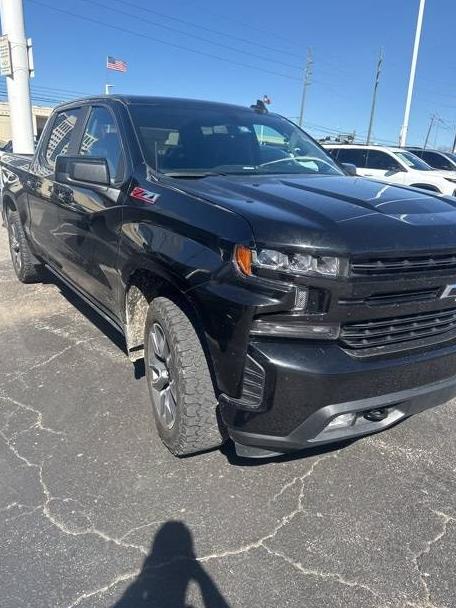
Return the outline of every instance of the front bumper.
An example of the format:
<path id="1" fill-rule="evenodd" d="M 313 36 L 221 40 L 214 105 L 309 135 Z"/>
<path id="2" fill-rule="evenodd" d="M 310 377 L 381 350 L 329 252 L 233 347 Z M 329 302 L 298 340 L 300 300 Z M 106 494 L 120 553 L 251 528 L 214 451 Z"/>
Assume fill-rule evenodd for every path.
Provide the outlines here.
<path id="1" fill-rule="evenodd" d="M 265 381 L 261 404 L 255 408 L 242 406 L 239 401 L 223 395 L 220 400 L 222 417 L 231 437 L 237 444 L 280 453 L 340 441 L 381 431 L 414 414 L 443 403 L 456 396 L 456 344 L 418 353 L 406 353 L 399 357 L 367 360 L 358 360 L 346 353 L 337 343 L 282 341 L 252 341 L 248 354 L 265 369 Z M 335 417 L 346 413 L 355 413 L 354 423 L 342 428 L 327 426 Z M 384 418 L 378 421 L 364 419 L 364 412 L 383 409 Z M 245 448 L 242 453 L 249 454 Z"/>

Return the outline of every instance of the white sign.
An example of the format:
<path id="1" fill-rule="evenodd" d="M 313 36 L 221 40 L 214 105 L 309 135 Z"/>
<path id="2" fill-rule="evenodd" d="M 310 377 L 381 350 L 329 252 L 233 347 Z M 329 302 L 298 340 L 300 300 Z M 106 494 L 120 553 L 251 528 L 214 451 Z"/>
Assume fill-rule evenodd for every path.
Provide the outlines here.
<path id="1" fill-rule="evenodd" d="M 8 76 L 12 74 L 12 65 L 11 58 L 10 45 L 7 35 L 0 36 L 0 76 Z"/>

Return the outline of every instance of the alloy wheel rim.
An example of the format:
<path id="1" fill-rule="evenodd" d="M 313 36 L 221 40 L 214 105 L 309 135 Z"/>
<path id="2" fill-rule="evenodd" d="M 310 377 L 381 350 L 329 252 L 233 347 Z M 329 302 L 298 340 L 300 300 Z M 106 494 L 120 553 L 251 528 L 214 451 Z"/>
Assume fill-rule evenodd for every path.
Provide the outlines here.
<path id="1" fill-rule="evenodd" d="M 149 380 L 152 392 L 153 401 L 156 412 L 161 422 L 166 428 L 171 429 L 174 425 L 176 420 L 177 406 L 176 384 L 170 367 L 171 359 L 171 354 L 166 336 L 164 330 L 158 322 L 153 324 L 149 334 L 148 353 Z"/>
<path id="2" fill-rule="evenodd" d="M 13 263 L 17 270 L 21 270 L 22 264 L 21 247 L 20 242 L 18 238 L 16 225 L 13 223 L 9 223 L 9 229 L 10 249 Z"/>

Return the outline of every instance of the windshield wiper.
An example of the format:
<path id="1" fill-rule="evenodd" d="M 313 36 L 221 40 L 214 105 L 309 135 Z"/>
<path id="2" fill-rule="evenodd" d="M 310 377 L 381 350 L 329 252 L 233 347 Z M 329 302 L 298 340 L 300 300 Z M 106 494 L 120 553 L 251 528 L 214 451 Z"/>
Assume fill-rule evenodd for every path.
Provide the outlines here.
<path id="1" fill-rule="evenodd" d="M 187 179 L 192 179 L 190 178 L 196 179 L 213 176 L 219 176 L 224 175 L 224 173 L 211 171 L 173 171 L 171 172 L 166 172 L 162 174 L 167 177 Z"/>

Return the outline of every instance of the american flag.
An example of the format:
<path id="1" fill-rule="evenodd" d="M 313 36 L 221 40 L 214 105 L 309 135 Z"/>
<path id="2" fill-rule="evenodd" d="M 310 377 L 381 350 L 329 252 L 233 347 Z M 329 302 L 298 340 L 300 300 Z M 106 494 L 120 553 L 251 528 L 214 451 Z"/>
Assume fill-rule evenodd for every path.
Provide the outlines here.
<path id="1" fill-rule="evenodd" d="M 126 72 L 127 70 L 127 64 L 124 60 L 117 59 L 111 56 L 107 56 L 107 62 L 106 66 L 108 70 L 109 69 L 122 72 Z"/>

